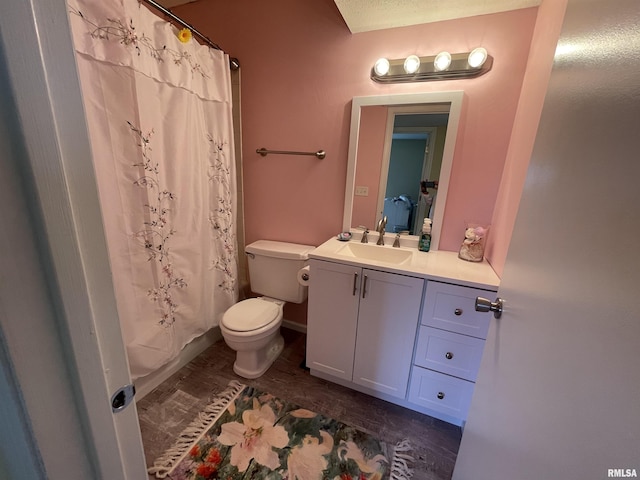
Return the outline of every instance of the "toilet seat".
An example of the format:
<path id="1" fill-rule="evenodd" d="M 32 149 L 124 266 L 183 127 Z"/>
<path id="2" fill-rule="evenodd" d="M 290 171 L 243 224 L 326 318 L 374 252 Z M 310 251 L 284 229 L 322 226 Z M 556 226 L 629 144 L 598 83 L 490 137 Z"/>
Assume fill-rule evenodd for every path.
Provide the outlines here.
<path id="1" fill-rule="evenodd" d="M 228 309 L 223 316 L 222 323 L 228 330 L 239 332 L 248 332 L 262 328 L 277 319 L 280 309 L 278 304 L 256 298 L 251 298 L 237 303 Z"/>

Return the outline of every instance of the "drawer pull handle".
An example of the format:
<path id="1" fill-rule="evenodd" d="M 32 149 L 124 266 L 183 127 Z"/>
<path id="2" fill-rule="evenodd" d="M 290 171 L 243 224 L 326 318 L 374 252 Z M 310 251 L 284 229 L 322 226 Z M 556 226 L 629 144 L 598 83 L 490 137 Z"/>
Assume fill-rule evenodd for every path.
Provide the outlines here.
<path id="1" fill-rule="evenodd" d="M 448 351 L 445 355 L 446 358 L 450 360 L 451 359 L 454 357 L 453 353 L 449 352 Z"/>
<path id="2" fill-rule="evenodd" d="M 358 280 L 358 274 L 356 273 L 354 273 L 353 288 L 352 295 L 354 296 L 356 295 Z"/>
<path id="3" fill-rule="evenodd" d="M 454 311 L 454 313 L 457 317 L 458 316 L 462 315 L 463 311 L 462 309 L 458 308 L 457 307 Z"/>
<path id="4" fill-rule="evenodd" d="M 444 392 L 438 392 L 437 397 L 437 398 L 441 400 L 444 399 L 445 395 Z"/>

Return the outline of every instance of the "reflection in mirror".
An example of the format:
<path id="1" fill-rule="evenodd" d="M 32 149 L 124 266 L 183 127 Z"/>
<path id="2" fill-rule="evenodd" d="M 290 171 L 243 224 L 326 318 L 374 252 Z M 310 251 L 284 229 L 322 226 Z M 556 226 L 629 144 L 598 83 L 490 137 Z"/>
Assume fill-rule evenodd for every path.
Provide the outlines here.
<path id="1" fill-rule="evenodd" d="M 384 214 L 388 219 L 386 230 L 390 232 L 408 231 L 411 235 L 419 235 L 423 219 L 427 217 L 432 218 L 432 250 L 437 250 L 445 206 L 456 138 L 462 103 L 463 91 L 416 94 L 387 95 L 366 97 L 353 97 L 351 130 L 343 226 L 345 230 L 365 226 L 372 230 Z"/>
<path id="2" fill-rule="evenodd" d="M 381 172 L 378 202 L 376 212 L 381 210 L 388 220 L 386 231 L 395 233 L 404 232 L 414 235 L 419 235 L 425 218 L 429 218 L 433 221 L 438 190 L 443 151 L 448 121 L 449 105 L 429 105 L 427 109 L 423 106 L 415 107 L 388 108 L 388 129 L 385 142 L 391 142 L 390 148 L 386 146 L 383 151 L 389 151 L 388 157 L 384 155 Z M 418 110 L 425 113 L 412 113 Z M 356 185 L 359 177 L 356 172 Z"/>

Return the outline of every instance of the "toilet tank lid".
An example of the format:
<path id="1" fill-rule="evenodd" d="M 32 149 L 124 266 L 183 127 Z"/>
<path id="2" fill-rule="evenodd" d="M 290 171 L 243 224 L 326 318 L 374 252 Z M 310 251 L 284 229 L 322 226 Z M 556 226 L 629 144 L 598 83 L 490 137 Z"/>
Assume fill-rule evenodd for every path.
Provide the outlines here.
<path id="1" fill-rule="evenodd" d="M 308 253 L 316 248 L 315 246 L 304 245 L 284 242 L 265 240 L 259 240 L 246 246 L 245 251 L 252 254 L 278 258 L 300 260 L 306 260 L 308 257 Z"/>

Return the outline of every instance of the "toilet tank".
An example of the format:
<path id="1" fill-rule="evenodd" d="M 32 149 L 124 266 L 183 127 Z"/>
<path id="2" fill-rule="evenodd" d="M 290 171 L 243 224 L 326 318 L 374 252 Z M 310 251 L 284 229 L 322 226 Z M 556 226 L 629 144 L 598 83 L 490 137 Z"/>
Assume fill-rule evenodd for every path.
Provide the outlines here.
<path id="1" fill-rule="evenodd" d="M 297 279 L 297 272 L 307 264 L 308 253 L 317 247 L 291 243 L 263 240 L 259 240 L 246 246 L 245 251 L 247 255 L 251 289 L 254 293 L 293 303 L 301 303 L 306 300 L 308 287 L 301 285 Z"/>

